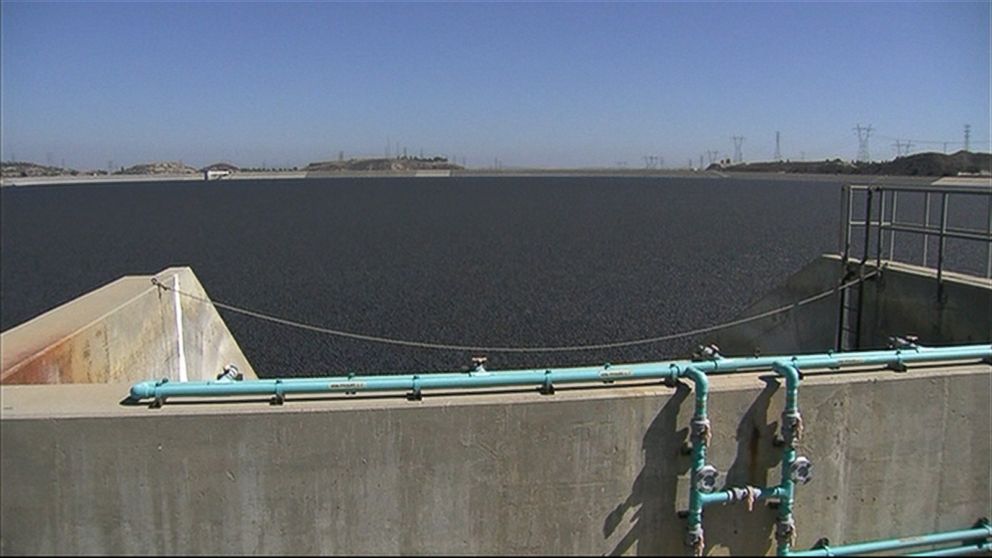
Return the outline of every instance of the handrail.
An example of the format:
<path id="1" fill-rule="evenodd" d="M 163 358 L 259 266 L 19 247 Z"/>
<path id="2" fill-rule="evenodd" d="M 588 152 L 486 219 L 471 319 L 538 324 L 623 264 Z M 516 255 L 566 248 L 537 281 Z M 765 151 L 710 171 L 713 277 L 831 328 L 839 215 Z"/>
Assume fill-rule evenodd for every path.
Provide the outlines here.
<path id="1" fill-rule="evenodd" d="M 966 554 L 988 551 L 992 536 L 992 527 L 987 520 L 982 519 L 974 528 L 950 531 L 893 539 L 885 539 L 839 546 L 831 546 L 823 542 L 813 549 L 802 551 L 788 552 L 786 556 L 805 557 L 849 556 L 950 543 L 962 543 L 962 546 L 921 552 L 912 555 L 922 556 Z"/>
<path id="2" fill-rule="evenodd" d="M 944 248 L 946 239 L 951 238 L 988 243 L 986 271 L 985 276 L 992 279 L 992 211 L 990 211 L 985 231 L 952 227 L 948 222 L 947 208 L 950 196 L 964 195 L 987 197 L 992 208 L 992 184 L 988 187 L 921 185 L 868 185 L 851 184 L 844 186 L 842 199 L 846 209 L 842 214 L 841 246 L 844 265 L 850 260 L 851 242 L 853 228 L 866 228 L 862 264 L 871 250 L 869 243 L 869 230 L 875 228 L 877 235 L 875 250 L 876 267 L 880 266 L 885 251 L 883 239 L 884 232 L 888 231 L 888 260 L 895 259 L 895 232 L 923 235 L 923 265 L 928 266 L 928 245 L 930 236 L 938 238 L 938 259 L 937 264 L 938 284 L 941 283 L 944 264 Z M 899 192 L 925 195 L 924 216 L 922 223 L 903 222 L 897 221 L 898 197 Z M 853 219 L 854 192 L 866 192 L 866 218 L 859 220 Z M 939 226 L 930 227 L 931 199 L 935 195 L 941 197 Z M 874 204 L 878 205 L 878 219 L 871 219 Z M 886 217 L 886 200 L 889 204 L 887 219 Z"/>
<path id="3" fill-rule="evenodd" d="M 688 360 L 572 368 L 488 371 L 481 365 L 469 372 L 458 372 L 368 376 L 347 376 L 234 381 L 228 380 L 188 382 L 171 382 L 166 379 L 136 383 L 129 389 L 132 402 L 153 399 L 158 405 L 171 397 L 212 397 L 258 395 L 271 395 L 278 404 L 289 394 L 344 393 L 392 391 L 407 391 L 412 398 L 419 398 L 424 389 L 472 389 L 507 386 L 551 388 L 555 385 L 597 382 L 610 383 L 637 380 L 678 378 L 690 366 L 708 375 L 715 375 L 767 369 L 780 362 L 790 364 L 798 368 L 842 368 L 867 365 L 902 366 L 907 363 L 965 360 L 992 360 L 992 343 L 949 347 L 929 347 L 911 346 L 886 350 L 798 355 L 723 358 L 701 361 Z"/>

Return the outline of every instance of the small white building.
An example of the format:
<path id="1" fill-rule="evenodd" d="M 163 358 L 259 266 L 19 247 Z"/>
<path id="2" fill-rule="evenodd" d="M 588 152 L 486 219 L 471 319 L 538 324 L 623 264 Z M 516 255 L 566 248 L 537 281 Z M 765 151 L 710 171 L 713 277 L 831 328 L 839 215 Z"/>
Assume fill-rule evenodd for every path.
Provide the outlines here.
<path id="1" fill-rule="evenodd" d="M 205 169 L 204 172 L 204 179 L 208 181 L 211 180 L 217 180 L 228 177 L 233 173 L 229 170 L 213 169 Z"/>

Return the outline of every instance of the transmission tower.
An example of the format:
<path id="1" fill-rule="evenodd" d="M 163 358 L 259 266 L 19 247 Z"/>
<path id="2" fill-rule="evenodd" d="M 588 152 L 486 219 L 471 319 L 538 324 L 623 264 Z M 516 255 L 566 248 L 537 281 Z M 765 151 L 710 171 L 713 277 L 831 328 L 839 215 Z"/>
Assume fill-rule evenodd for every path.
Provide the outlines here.
<path id="1" fill-rule="evenodd" d="M 860 162 L 870 162 L 870 156 L 869 141 L 872 130 L 872 126 L 863 127 L 858 123 L 854 129 L 857 134 L 859 143 L 858 160 Z"/>
<path id="2" fill-rule="evenodd" d="M 782 160 L 780 145 L 780 132 L 776 130 L 775 137 L 775 143 L 776 147 L 775 148 L 774 159 L 777 163 Z"/>
<path id="3" fill-rule="evenodd" d="M 710 165 L 711 165 L 715 163 L 719 154 L 719 150 L 708 150 L 706 153 Z"/>
<path id="4" fill-rule="evenodd" d="M 734 163 L 743 163 L 742 146 L 745 138 L 742 136 L 731 136 L 734 144 Z"/>
<path id="5" fill-rule="evenodd" d="M 970 151 L 970 136 L 971 128 L 970 124 L 964 124 L 964 151 Z"/>

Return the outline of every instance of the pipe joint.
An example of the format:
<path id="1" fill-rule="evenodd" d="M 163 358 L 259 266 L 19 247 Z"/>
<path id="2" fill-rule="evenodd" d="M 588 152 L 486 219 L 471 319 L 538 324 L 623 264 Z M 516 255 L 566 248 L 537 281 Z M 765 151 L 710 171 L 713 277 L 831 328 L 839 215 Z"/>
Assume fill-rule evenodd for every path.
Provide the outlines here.
<path id="1" fill-rule="evenodd" d="M 694 556 L 702 556 L 705 546 L 704 532 L 701 522 L 700 524 L 690 525 L 687 529 L 685 539 L 685 545 L 692 550 Z"/>
<path id="2" fill-rule="evenodd" d="M 796 534 L 796 525 L 793 515 L 791 514 L 779 518 L 776 523 L 775 536 L 776 541 L 780 547 L 788 548 L 794 545 Z"/>
<path id="3" fill-rule="evenodd" d="M 693 444 L 701 444 L 705 446 L 709 445 L 711 438 L 711 422 L 706 418 L 702 418 L 697 417 L 690 422 L 691 437 Z"/>
<path id="4" fill-rule="evenodd" d="M 753 510 L 754 505 L 760 495 L 760 491 L 758 488 L 750 486 L 746 486 L 744 487 L 727 489 L 728 497 L 728 503 L 741 502 L 745 503 L 749 512 Z"/>
<path id="5" fill-rule="evenodd" d="M 798 410 L 784 411 L 782 417 L 782 425 L 781 427 L 782 437 L 786 446 L 790 448 L 795 448 L 797 444 L 801 440 L 804 428 L 802 417 Z"/>

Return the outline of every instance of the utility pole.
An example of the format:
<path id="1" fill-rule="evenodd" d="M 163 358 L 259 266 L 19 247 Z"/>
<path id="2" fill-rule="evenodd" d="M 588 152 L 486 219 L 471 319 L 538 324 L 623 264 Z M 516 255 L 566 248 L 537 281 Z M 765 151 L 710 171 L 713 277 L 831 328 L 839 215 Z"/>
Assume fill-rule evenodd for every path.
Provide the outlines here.
<path id="1" fill-rule="evenodd" d="M 859 122 L 854 129 L 857 134 L 859 143 L 858 160 L 860 162 L 870 162 L 870 156 L 869 141 L 871 133 L 873 130 L 870 124 L 866 127 L 861 126 Z"/>
<path id="2" fill-rule="evenodd" d="M 745 138 L 742 136 L 731 136 L 734 144 L 734 163 L 743 163 L 742 146 Z"/>
<path id="3" fill-rule="evenodd" d="M 970 138 L 971 128 L 970 124 L 964 124 L 964 151 L 970 151 Z"/>
<path id="4" fill-rule="evenodd" d="M 775 146 L 774 160 L 779 163 L 782 159 L 780 145 L 780 132 L 776 130 L 775 135 L 775 142 L 776 148 Z"/>

